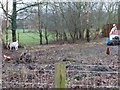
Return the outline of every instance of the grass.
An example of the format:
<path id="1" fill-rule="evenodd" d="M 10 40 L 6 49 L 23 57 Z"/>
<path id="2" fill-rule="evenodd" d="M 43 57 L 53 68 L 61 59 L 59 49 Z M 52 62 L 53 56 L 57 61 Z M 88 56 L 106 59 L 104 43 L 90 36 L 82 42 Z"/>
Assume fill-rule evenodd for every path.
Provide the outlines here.
<path id="1" fill-rule="evenodd" d="M 39 44 L 39 33 L 34 30 L 31 30 L 35 32 L 29 32 L 30 30 L 29 29 L 25 29 L 25 33 L 23 33 L 23 29 L 17 29 L 16 32 L 17 37 L 16 35 L 17 41 L 18 39 L 18 32 L 19 34 L 19 42 L 22 46 L 23 43 L 24 45 L 29 44 L 30 45 Z M 55 36 L 52 32 L 48 32 L 48 39 L 49 43 L 50 41 L 54 41 Z M 94 38 L 95 34 L 95 29 L 91 29 L 90 32 L 90 37 L 91 39 Z M 10 43 L 12 40 L 12 32 L 13 31 L 9 30 L 9 39 L 8 39 Z M 43 43 L 45 43 L 45 34 L 44 29 L 42 34 L 43 36 Z M 68 32 L 67 33 L 67 38 L 71 38 Z M 84 32 L 84 39 L 86 36 L 86 32 Z M 4 35 L 4 41 L 5 39 L 5 33 Z"/>
<path id="2" fill-rule="evenodd" d="M 35 44 L 39 44 L 39 33 L 35 32 L 28 32 L 27 29 L 25 33 L 24 34 L 22 29 L 17 29 L 16 32 L 16 37 L 18 41 L 18 33 L 19 35 L 19 43 L 22 44 L 28 44 L 32 45 Z M 52 33 L 48 32 L 48 39 L 49 41 L 53 41 L 54 38 L 52 37 L 54 37 Z M 9 30 L 9 39 L 8 39 L 11 43 L 12 39 L 12 32 L 13 31 Z M 45 38 L 44 29 L 42 34 L 43 36 L 43 43 L 45 43 Z M 5 33 L 4 35 L 4 41 L 5 39 Z"/>

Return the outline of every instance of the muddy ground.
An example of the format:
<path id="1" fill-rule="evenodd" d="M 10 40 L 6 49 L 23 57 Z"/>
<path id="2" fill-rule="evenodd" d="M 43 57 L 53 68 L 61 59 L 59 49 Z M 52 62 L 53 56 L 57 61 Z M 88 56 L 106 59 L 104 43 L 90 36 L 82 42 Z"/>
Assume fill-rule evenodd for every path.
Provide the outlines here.
<path id="1" fill-rule="evenodd" d="M 52 65 L 59 62 L 64 62 L 71 65 L 71 64 L 78 65 L 106 65 L 108 66 L 102 69 L 105 69 L 101 71 L 103 71 L 106 70 L 111 72 L 112 71 L 118 71 L 118 54 L 119 48 L 116 46 L 110 46 L 110 55 L 107 55 L 106 53 L 106 49 L 105 40 L 104 38 L 98 41 L 93 41 L 89 43 L 84 42 L 82 43 L 68 44 L 64 44 L 58 45 L 60 44 L 41 45 L 31 46 L 27 46 L 24 48 L 18 48 L 20 49 L 16 51 L 12 50 L 3 50 L 2 56 L 3 56 L 3 69 L 2 67 L 3 73 L 3 87 L 7 87 L 5 88 L 12 87 L 18 87 L 14 85 L 7 84 L 7 82 L 17 82 L 15 81 L 23 82 L 23 81 L 19 79 L 22 78 L 21 75 L 24 76 L 23 74 L 25 73 L 30 74 L 30 70 L 35 70 L 36 67 L 38 71 L 39 70 L 42 70 L 44 66 L 44 65 L 49 64 L 47 65 L 51 64 Z M 92 70 L 92 69 L 96 70 L 96 68 L 88 67 L 84 70 Z M 11 59 L 10 60 L 6 60 L 6 59 L 4 56 L 5 55 L 11 57 Z M 16 76 L 13 75 L 15 74 L 20 77 L 16 79 L 12 78 Z M 52 70 L 54 69 L 53 66 L 49 67 L 46 66 L 48 68 Z M 18 85 L 21 87 L 25 87 L 24 85 L 22 86 Z M 28 87 L 32 87 L 30 86 L 25 86 Z M 115 78 L 116 80 L 118 79 L 116 78 Z M 31 81 L 26 81 L 29 82 Z M 28 71 L 29 73 L 27 73 Z M 25 80 L 24 82 L 26 82 Z M 42 65 L 43 64 L 43 67 Z M 38 68 L 39 67 L 41 68 Z"/>

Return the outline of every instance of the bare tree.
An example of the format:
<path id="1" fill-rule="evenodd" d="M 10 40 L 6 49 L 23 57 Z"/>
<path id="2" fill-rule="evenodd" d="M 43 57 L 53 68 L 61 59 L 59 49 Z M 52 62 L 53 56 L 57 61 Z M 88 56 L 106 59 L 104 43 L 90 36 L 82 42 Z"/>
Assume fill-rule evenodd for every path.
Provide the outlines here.
<path id="1" fill-rule="evenodd" d="M 47 23 L 48 19 L 48 3 L 46 3 L 46 13 L 45 26 L 45 36 L 46 44 L 48 44 L 48 36 L 47 32 L 48 26 L 48 21 Z"/>
<path id="2" fill-rule="evenodd" d="M 41 16 L 40 16 L 40 5 L 38 1 L 38 31 L 39 31 L 39 37 L 40 37 L 40 44 L 42 44 Z M 38 0 L 39 1 L 39 0 Z"/>
<path id="3" fill-rule="evenodd" d="M 68 24 L 66 20 L 64 10 L 63 11 L 64 5 L 63 4 L 65 3 L 59 3 L 59 7 L 61 12 L 61 29 L 63 29 L 63 37 L 64 41 L 67 41 L 67 34 L 66 33 L 67 29 L 66 31 L 67 28 L 66 29 L 65 24 L 67 26 Z"/>
<path id="4" fill-rule="evenodd" d="M 107 12 L 106 22 L 107 24 L 112 23 L 113 23 L 113 17 L 116 6 L 115 7 L 116 3 L 110 2 L 106 3 L 105 2 L 104 6 Z"/>
<path id="5" fill-rule="evenodd" d="M 2 18 L 0 18 L 0 44 L 2 47 L 6 47 L 5 46 L 3 38 L 2 29 Z"/>
<path id="6" fill-rule="evenodd" d="M 6 17 L 8 14 L 8 18 L 11 20 L 12 34 L 12 41 L 16 41 L 16 31 L 17 25 L 16 27 L 16 22 L 17 18 L 16 20 L 18 12 L 26 10 L 28 8 L 33 7 L 38 5 L 38 3 L 26 4 L 22 3 L 17 3 L 17 1 L 15 0 L 13 0 L 13 7 L 12 14 L 7 13 L 7 11 L 6 11 L 2 2 L 0 2 L 1 6 L 1 8 L 2 8 L 5 15 Z M 18 4 L 22 4 L 25 5 L 25 6 L 18 9 L 17 10 L 17 6 Z M 42 2 L 39 3 L 40 5 L 41 3 Z"/>
<path id="7" fill-rule="evenodd" d="M 120 3 L 119 1 L 118 10 L 118 24 L 120 24 Z"/>
<path id="8" fill-rule="evenodd" d="M 6 48 L 8 48 L 8 0 L 6 0 L 6 16 L 5 21 L 6 33 Z"/>

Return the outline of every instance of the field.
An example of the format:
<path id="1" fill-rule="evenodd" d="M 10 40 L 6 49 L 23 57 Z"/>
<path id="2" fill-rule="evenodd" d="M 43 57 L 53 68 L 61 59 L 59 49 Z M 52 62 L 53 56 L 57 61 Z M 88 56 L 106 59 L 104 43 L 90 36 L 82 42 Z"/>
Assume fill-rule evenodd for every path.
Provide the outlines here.
<path id="1" fill-rule="evenodd" d="M 98 2 L 94 0 L 89 2 L 82 0 L 76 0 L 80 2 L 67 1 L 67 2 L 60 0 L 54 3 L 53 0 L 45 0 L 50 2 L 35 0 L 0 0 L 0 16 L 0 31 L 1 60 L 1 74 L 0 85 L 3 89 L 17 90 L 21 89 L 34 90 L 46 90 L 60 88 L 60 90 L 66 90 L 67 88 L 71 90 L 120 90 L 120 57 L 120 41 L 118 36 L 120 32 L 114 32 L 120 30 L 120 2 L 117 0 L 113 2 L 113 0 Z M 113 40 L 109 40 L 109 36 L 111 39 L 111 35 L 116 36 L 112 38 Z"/>
<path id="2" fill-rule="evenodd" d="M 25 30 L 24 34 L 22 29 L 17 29 L 16 31 L 17 37 L 16 35 L 18 41 L 18 36 L 19 38 L 19 42 L 21 45 L 25 45 L 29 44 L 30 45 L 34 45 L 39 44 L 39 34 L 36 30 L 32 30 L 30 31 L 29 29 L 25 29 Z M 49 43 L 55 40 L 55 33 L 52 32 L 48 32 L 48 39 Z M 90 29 L 90 35 L 91 41 L 95 36 L 95 29 Z M 7 30 L 9 31 L 9 36 L 8 34 L 9 38 L 10 39 L 8 39 L 10 43 L 12 40 L 12 31 L 11 30 Z M 42 40 L 43 38 L 43 45 L 45 42 L 45 32 L 43 28 L 42 36 L 43 34 Z M 71 38 L 68 32 L 67 34 L 67 38 L 70 39 Z M 84 39 L 86 35 L 86 32 L 84 32 L 84 37 L 83 35 Z M 97 33 L 101 34 L 101 30 Z M 5 39 L 5 31 L 4 33 L 4 41 Z"/>
<path id="3" fill-rule="evenodd" d="M 5 88 L 54 88 L 55 84 L 54 81 L 54 77 L 55 73 L 54 72 L 55 69 L 54 64 L 62 62 L 66 64 L 66 87 L 71 88 L 85 88 L 94 87 L 92 88 L 100 87 L 117 88 L 114 90 L 118 90 L 118 55 L 119 47 L 113 46 L 115 47 L 110 47 L 110 55 L 107 55 L 106 52 L 105 38 L 102 38 L 98 40 L 93 42 L 93 41 L 89 43 L 83 42 L 81 43 L 56 45 L 57 44 L 43 45 L 36 45 L 28 47 L 25 49 L 21 48 L 17 51 L 3 50 L 3 55 L 6 55 L 12 57 L 12 59 L 8 61 L 3 57 L 3 69 L 2 67 L 3 73 L 3 82 L 2 86 Z M 82 89 L 80 90 L 84 90 L 86 89 Z"/>
<path id="4" fill-rule="evenodd" d="M 22 45 L 30 44 L 31 45 L 39 44 L 39 36 L 38 32 L 34 31 L 35 32 L 30 32 L 27 28 L 23 34 L 23 30 L 21 29 L 17 29 L 16 32 L 17 36 L 16 36 L 18 40 L 18 37 L 19 37 L 19 43 Z M 53 36 L 54 37 L 53 33 L 48 32 L 48 37 L 49 41 L 53 41 L 54 40 Z M 12 39 L 12 32 L 13 31 L 9 30 L 9 40 L 11 43 Z M 45 43 L 45 40 L 44 29 L 42 35 L 43 33 L 43 43 Z M 5 37 L 5 32 L 4 34 L 4 39 Z M 18 35 L 19 35 L 19 36 L 18 36 Z"/>

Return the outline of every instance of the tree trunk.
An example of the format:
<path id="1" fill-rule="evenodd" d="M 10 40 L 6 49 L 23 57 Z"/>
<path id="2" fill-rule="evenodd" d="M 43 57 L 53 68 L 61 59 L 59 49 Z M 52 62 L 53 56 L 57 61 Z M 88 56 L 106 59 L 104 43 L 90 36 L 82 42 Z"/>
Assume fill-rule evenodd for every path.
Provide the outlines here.
<path id="1" fill-rule="evenodd" d="M 62 33 L 59 33 L 59 40 L 62 40 Z"/>
<path id="2" fill-rule="evenodd" d="M 79 39 L 81 39 L 82 38 L 81 31 L 80 29 L 79 31 Z"/>
<path id="3" fill-rule="evenodd" d="M 89 29 L 87 29 L 86 32 L 86 37 L 88 43 L 90 40 Z"/>
<path id="4" fill-rule="evenodd" d="M 47 29 L 45 27 L 45 36 L 46 44 L 48 44 L 48 38 L 47 33 Z"/>
<path id="5" fill-rule="evenodd" d="M 118 10 L 118 24 L 120 24 L 120 3 L 119 1 Z M 118 28 L 119 29 L 120 29 L 119 25 Z"/>
<path id="6" fill-rule="evenodd" d="M 63 34 L 64 41 L 67 41 L 67 36 L 65 31 Z"/>
<path id="7" fill-rule="evenodd" d="M 40 40 L 40 46 L 42 43 L 42 33 L 40 20 L 40 6 L 38 1 L 38 28 Z"/>
<path id="8" fill-rule="evenodd" d="M 6 48 L 8 48 L 8 0 L 6 0 L 6 18 L 5 22 L 6 32 Z"/>
<path id="9" fill-rule="evenodd" d="M 73 36 L 71 32 L 70 31 L 70 35 L 72 39 L 73 44 L 75 42 L 74 38 L 74 34 Z"/>
<path id="10" fill-rule="evenodd" d="M 2 28 L 1 29 L 2 21 L 0 17 L 0 43 L 2 47 L 2 48 L 0 49 L 5 48 L 5 45 L 3 37 Z M 1 50 L 1 51 L 2 51 L 3 50 Z"/>
<path id="11" fill-rule="evenodd" d="M 16 40 L 16 19 L 17 15 L 16 10 L 16 0 L 13 0 L 13 7 L 12 20 L 12 41 L 15 42 Z"/>
<path id="12" fill-rule="evenodd" d="M 48 2 L 46 5 L 46 18 L 45 22 L 46 20 L 45 25 L 46 23 L 45 28 L 45 36 L 46 44 L 48 44 L 48 40 L 47 29 L 48 28 L 47 25 L 48 24 L 47 21 L 48 11 L 47 13 L 48 6 Z"/>
<path id="13" fill-rule="evenodd" d="M 40 46 L 42 43 L 42 31 L 39 27 L 39 32 L 40 42 Z"/>
<path id="14" fill-rule="evenodd" d="M 56 35 L 55 33 L 56 41 L 58 41 L 58 38 L 59 34 L 57 30 L 56 31 Z"/>
<path id="15" fill-rule="evenodd" d="M 78 35 L 78 31 L 76 25 L 75 26 L 74 37 L 75 40 L 78 40 L 79 39 Z"/>

